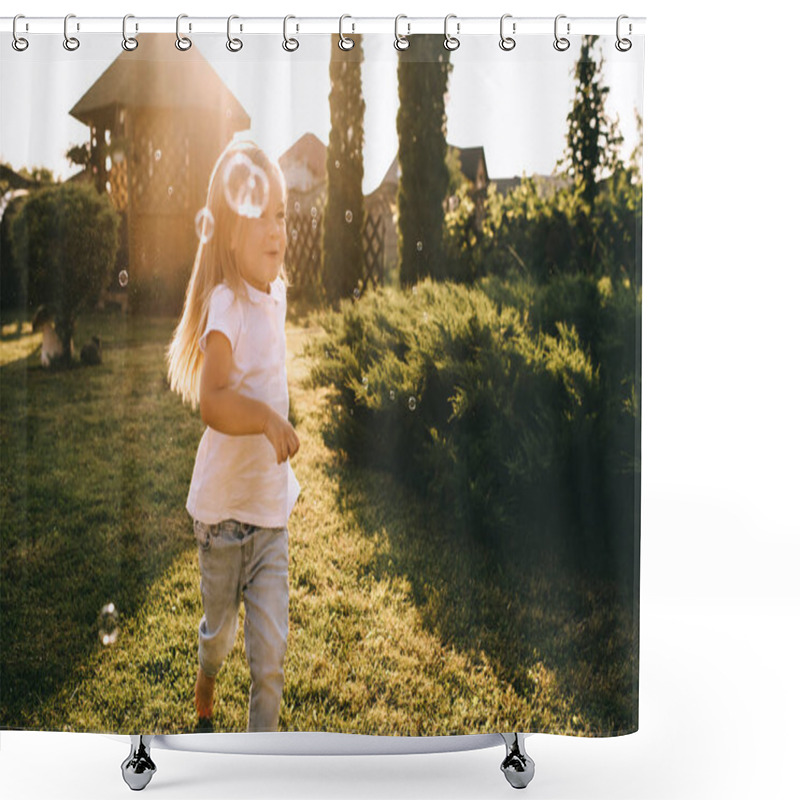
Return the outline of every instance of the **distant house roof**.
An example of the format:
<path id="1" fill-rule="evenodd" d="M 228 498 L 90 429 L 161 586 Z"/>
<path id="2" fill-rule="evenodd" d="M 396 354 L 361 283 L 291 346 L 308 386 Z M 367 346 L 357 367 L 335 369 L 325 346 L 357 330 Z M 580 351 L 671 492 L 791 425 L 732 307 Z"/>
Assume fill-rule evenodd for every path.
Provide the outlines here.
<path id="1" fill-rule="evenodd" d="M 398 156 L 396 155 L 386 172 L 381 182 L 381 186 L 385 184 L 390 185 L 398 186 L 400 173 Z"/>
<path id="2" fill-rule="evenodd" d="M 92 182 L 92 175 L 88 169 L 84 168 L 66 179 L 65 183 L 88 183 Z"/>
<path id="3" fill-rule="evenodd" d="M 133 108 L 202 109 L 227 115 L 228 109 L 235 129 L 241 130 L 250 127 L 250 117 L 197 47 L 181 52 L 175 46 L 175 35 L 166 33 L 144 33 L 137 36 L 139 44 L 135 50 L 122 52 L 71 109 L 70 114 L 85 124 L 107 125 L 106 120 L 118 107 Z"/>
<path id="4" fill-rule="evenodd" d="M 488 170 L 486 166 L 485 154 L 483 146 L 464 148 L 459 148 L 451 145 L 458 155 L 461 163 L 461 171 L 474 185 L 477 181 L 480 167 L 483 166 L 483 174 L 488 181 Z"/>
<path id="5" fill-rule="evenodd" d="M 548 193 L 563 188 L 569 184 L 568 178 L 563 175 L 542 175 L 537 174 L 528 176 L 528 180 L 532 180 L 540 192 Z M 520 185 L 523 179 L 518 176 L 511 178 L 506 178 L 494 179 L 491 181 L 495 186 L 499 194 L 506 195 L 511 190 Z"/>
<path id="6" fill-rule="evenodd" d="M 488 177 L 483 146 L 468 148 L 459 148 L 452 145 L 447 146 L 459 155 L 462 173 L 474 184 L 477 180 L 480 165 L 483 165 L 483 174 Z M 400 172 L 398 155 L 396 155 L 385 174 L 380 185 L 389 185 L 398 186 Z"/>
<path id="7" fill-rule="evenodd" d="M 21 175 L 5 164 L 0 163 L 0 181 L 7 183 L 11 189 L 26 189 L 35 185 L 32 180 Z"/>
<path id="8" fill-rule="evenodd" d="M 514 188 L 520 184 L 521 178 L 517 176 L 510 178 L 493 179 L 491 182 L 496 186 L 497 192 L 503 195 L 507 195 L 508 191 Z"/>
<path id="9" fill-rule="evenodd" d="M 295 142 L 278 160 L 287 182 L 288 188 L 301 192 L 306 192 L 326 180 L 326 160 L 327 148 L 318 137 L 311 133 L 306 133 Z"/>

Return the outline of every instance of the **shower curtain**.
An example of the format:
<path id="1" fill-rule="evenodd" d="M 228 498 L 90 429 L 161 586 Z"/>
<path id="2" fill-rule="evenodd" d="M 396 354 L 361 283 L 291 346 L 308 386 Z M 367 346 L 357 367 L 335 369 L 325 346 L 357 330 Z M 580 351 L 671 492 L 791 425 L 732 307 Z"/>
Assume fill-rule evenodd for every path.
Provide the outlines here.
<path id="1" fill-rule="evenodd" d="M 230 142 L 252 141 L 279 167 L 285 183 L 285 315 L 269 333 L 285 352 L 286 416 L 301 445 L 290 461 L 288 616 L 278 730 L 419 736 L 521 731 L 590 736 L 620 735 L 638 729 L 643 37 L 628 46 L 613 35 L 516 35 L 461 35 L 454 20 L 446 34 L 299 34 L 248 36 L 234 25 L 230 34 L 151 33 L 107 34 L 29 34 L 27 47 L 0 38 L 0 303 L 0 409 L 2 500 L 0 559 L 0 728 L 133 734 L 246 731 L 251 674 L 247 618 L 241 606 L 232 647 L 217 675 L 212 721 L 197 719 L 198 629 L 205 611 L 199 562 L 209 537 L 234 528 L 227 519 L 199 533 L 185 507 L 205 422 L 169 385 L 166 356 L 198 254 L 226 233 L 209 206 L 207 191 L 214 164 Z M 262 188 L 259 168 L 249 161 L 230 207 L 241 217 Z"/>

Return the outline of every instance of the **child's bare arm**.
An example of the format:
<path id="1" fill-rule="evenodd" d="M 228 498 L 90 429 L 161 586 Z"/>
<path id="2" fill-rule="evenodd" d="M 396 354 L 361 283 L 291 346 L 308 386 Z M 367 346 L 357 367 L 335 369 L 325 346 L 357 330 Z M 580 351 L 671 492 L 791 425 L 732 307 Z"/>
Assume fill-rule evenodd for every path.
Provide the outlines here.
<path id="1" fill-rule="evenodd" d="M 208 334 L 200 385 L 200 411 L 203 422 L 215 430 L 230 435 L 265 434 L 276 451 L 279 464 L 299 450 L 299 440 L 291 424 L 265 403 L 242 395 L 229 388 L 228 383 L 232 365 L 232 350 L 228 338 L 219 331 L 212 331 Z"/>

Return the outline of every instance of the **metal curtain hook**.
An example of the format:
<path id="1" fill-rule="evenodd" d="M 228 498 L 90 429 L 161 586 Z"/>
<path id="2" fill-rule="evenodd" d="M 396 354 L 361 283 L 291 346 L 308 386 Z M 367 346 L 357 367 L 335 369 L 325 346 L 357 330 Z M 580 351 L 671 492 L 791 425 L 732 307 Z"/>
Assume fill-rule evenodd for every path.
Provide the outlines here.
<path id="1" fill-rule="evenodd" d="M 66 50 L 73 51 L 77 49 L 80 45 L 80 41 L 75 37 L 70 37 L 68 33 L 68 22 L 70 18 L 75 18 L 76 14 L 66 14 L 64 21 L 64 40 L 63 45 Z"/>
<path id="2" fill-rule="evenodd" d="M 400 19 L 407 19 L 407 15 L 398 15 L 395 20 L 395 39 L 394 46 L 399 51 L 407 50 L 410 45 L 410 42 L 407 35 L 399 33 L 399 23 Z M 410 33 L 410 25 L 407 24 L 407 28 Z"/>
<path id="3" fill-rule="evenodd" d="M 460 45 L 460 41 L 458 38 L 450 36 L 448 32 L 448 23 L 450 19 L 455 19 L 458 17 L 454 14 L 448 14 L 445 19 L 444 30 L 445 33 L 444 46 L 447 50 L 452 51 L 456 50 Z M 459 32 L 460 26 L 457 22 L 457 32 Z"/>
<path id="4" fill-rule="evenodd" d="M 345 19 L 353 19 L 350 15 L 345 14 L 340 17 L 339 24 L 339 33 L 340 39 L 338 44 L 341 50 L 347 51 L 353 48 L 355 44 L 354 40 L 343 35 L 343 24 Z"/>
<path id="5" fill-rule="evenodd" d="M 298 49 L 299 45 L 299 41 L 294 38 L 289 38 L 287 34 L 288 25 L 288 21 L 297 18 L 291 15 L 288 15 L 284 18 L 283 33 L 284 40 L 282 44 L 285 51 L 292 52 Z"/>
<path id="6" fill-rule="evenodd" d="M 560 14 L 556 16 L 554 24 L 554 34 L 555 38 L 554 45 L 555 49 L 561 52 L 565 51 L 570 47 L 570 42 L 567 38 L 559 36 L 558 27 L 558 23 L 560 19 L 566 19 L 566 15 Z M 570 24 L 568 21 L 567 26 L 567 34 L 570 34 Z"/>
<path id="7" fill-rule="evenodd" d="M 176 20 L 176 48 L 182 51 L 185 51 L 191 48 L 192 44 L 191 39 L 182 35 L 180 31 L 180 23 L 181 19 L 189 18 L 187 14 L 179 14 Z"/>
<path id="8" fill-rule="evenodd" d="M 632 43 L 630 39 L 626 38 L 621 38 L 620 33 L 620 24 L 623 19 L 630 19 L 625 15 L 621 15 L 617 18 L 616 25 L 616 39 L 615 46 L 618 51 L 622 52 L 626 52 L 631 49 Z M 630 23 L 628 23 L 628 34 L 632 34 L 632 27 Z"/>
<path id="9" fill-rule="evenodd" d="M 138 46 L 138 40 L 134 37 L 129 37 L 127 34 L 127 20 L 136 18 L 131 14 L 126 14 L 123 19 L 122 31 L 123 35 L 122 46 L 126 51 L 130 51 L 135 50 Z"/>
<path id="10" fill-rule="evenodd" d="M 13 19 L 12 32 L 13 36 L 12 45 L 15 50 L 19 52 L 26 50 L 29 45 L 28 40 L 17 35 L 17 23 L 19 19 L 25 19 L 24 15 L 18 14 Z"/>
<path id="11" fill-rule="evenodd" d="M 226 46 L 229 51 L 233 52 L 237 52 L 243 48 L 243 44 L 240 38 L 231 38 L 231 21 L 240 18 L 236 15 L 232 15 L 228 17 L 227 26 L 227 39 Z"/>
<path id="12" fill-rule="evenodd" d="M 512 18 L 512 14 L 505 14 L 501 17 L 500 24 L 500 40 L 499 47 L 505 51 L 513 50 L 516 45 L 516 41 L 513 38 L 504 36 L 504 23 L 506 19 Z M 512 32 L 516 32 L 516 28 L 515 23 L 512 23 Z"/>

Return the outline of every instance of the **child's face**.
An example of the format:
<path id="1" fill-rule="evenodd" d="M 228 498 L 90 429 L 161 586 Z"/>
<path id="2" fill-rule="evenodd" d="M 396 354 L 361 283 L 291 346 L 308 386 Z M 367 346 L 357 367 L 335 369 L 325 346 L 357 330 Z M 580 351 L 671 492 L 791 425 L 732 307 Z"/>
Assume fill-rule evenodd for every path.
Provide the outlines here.
<path id="1" fill-rule="evenodd" d="M 254 286 L 264 291 L 277 277 L 284 260 L 287 241 L 285 203 L 280 186 L 274 179 L 270 184 L 269 201 L 260 218 L 237 217 L 233 232 L 232 246 L 236 263 L 242 277 Z"/>

